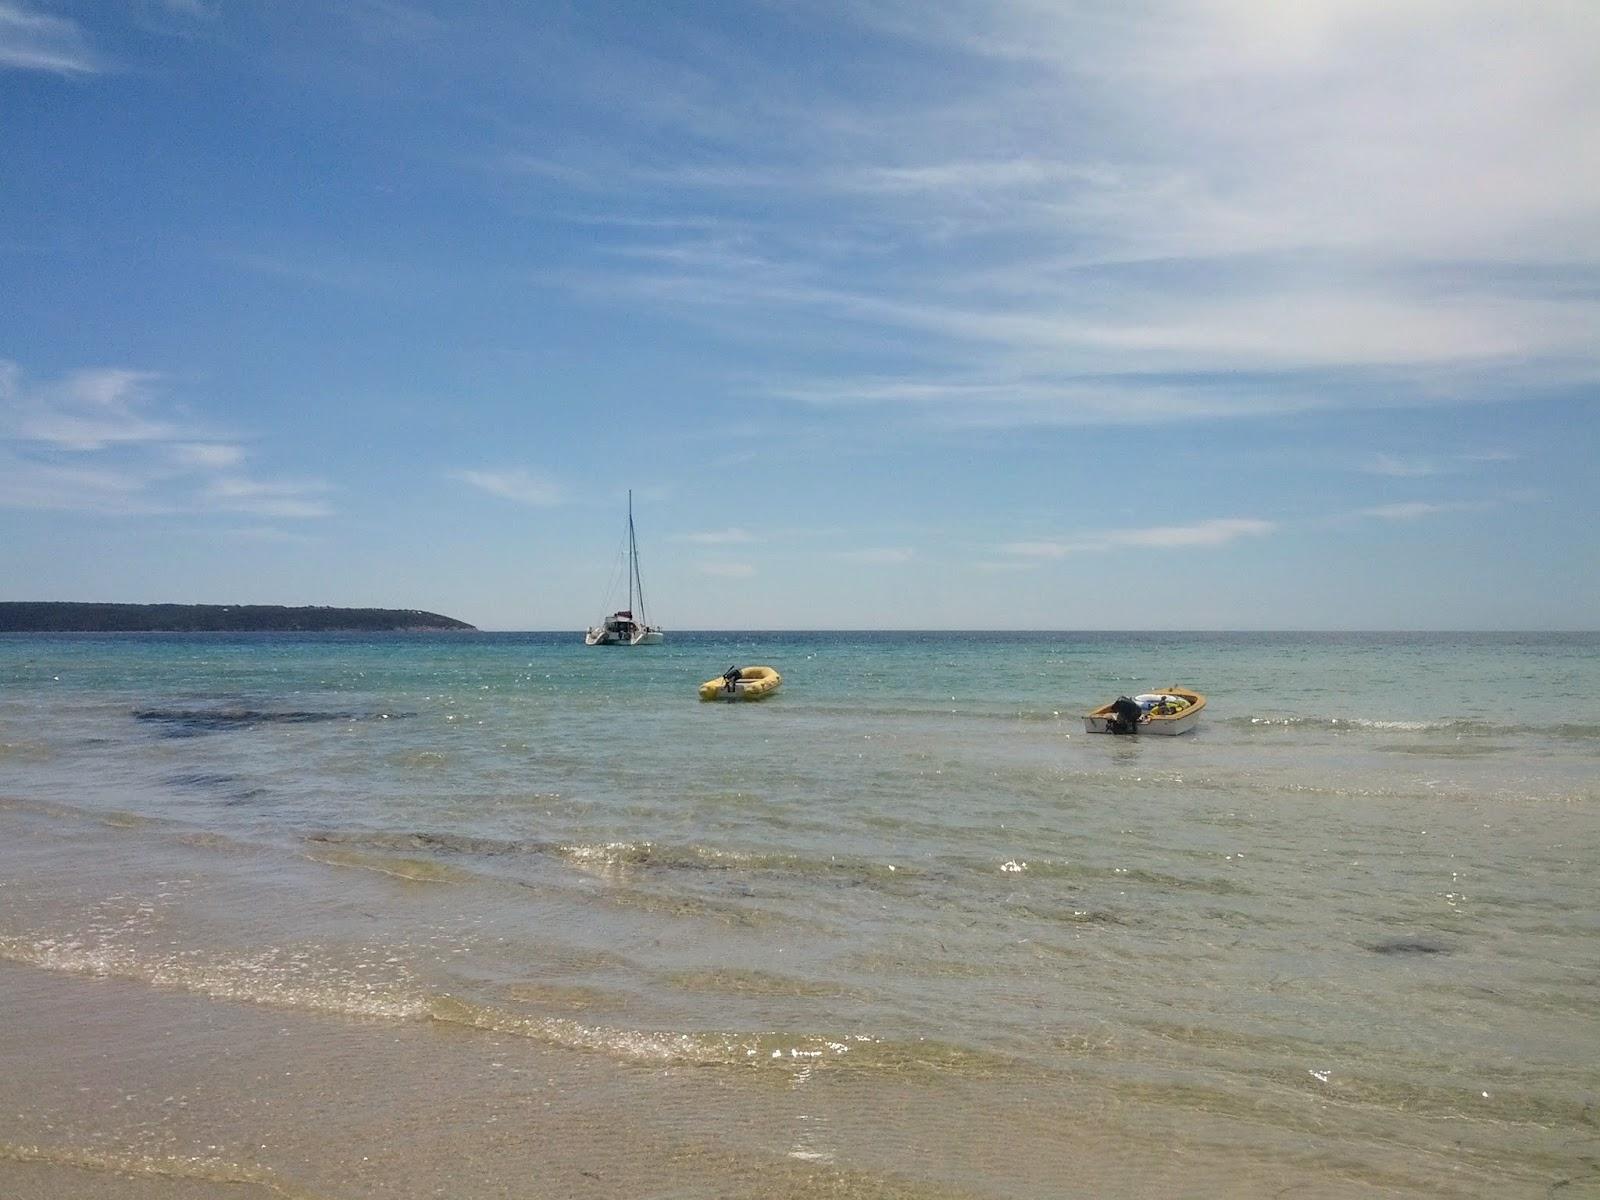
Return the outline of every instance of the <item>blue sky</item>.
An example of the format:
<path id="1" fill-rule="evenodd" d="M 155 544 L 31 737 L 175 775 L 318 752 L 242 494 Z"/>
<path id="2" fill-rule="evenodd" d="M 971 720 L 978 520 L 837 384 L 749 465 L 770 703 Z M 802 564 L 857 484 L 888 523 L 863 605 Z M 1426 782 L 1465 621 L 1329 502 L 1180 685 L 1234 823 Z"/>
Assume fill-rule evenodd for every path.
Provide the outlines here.
<path id="1" fill-rule="evenodd" d="M 1600 628 L 1600 419 L 1600 6 L 1585 1 L 1074 4 L 1041 0 L 570 4 L 0 0 L 0 598 L 346 604 L 433 608 L 489 628 L 581 628 L 607 611 L 633 488 L 652 620 L 673 628 Z"/>

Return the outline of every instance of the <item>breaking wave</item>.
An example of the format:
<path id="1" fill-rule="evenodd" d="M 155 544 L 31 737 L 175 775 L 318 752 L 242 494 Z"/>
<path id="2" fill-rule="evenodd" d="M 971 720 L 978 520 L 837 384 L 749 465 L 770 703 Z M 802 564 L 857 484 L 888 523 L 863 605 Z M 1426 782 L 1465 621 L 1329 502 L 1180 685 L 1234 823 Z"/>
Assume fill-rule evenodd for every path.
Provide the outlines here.
<path id="1" fill-rule="evenodd" d="M 1600 725 L 1554 721 L 1548 724 L 1504 724 L 1465 718 L 1443 718 L 1432 720 L 1411 720 L 1288 714 L 1257 714 L 1223 718 L 1215 723 L 1228 728 L 1249 732 L 1268 733 L 1299 730 L 1345 733 L 1410 733 L 1453 736 L 1459 738 L 1499 738 L 1534 734 L 1573 739 L 1600 739 Z"/>
<path id="2" fill-rule="evenodd" d="M 636 1029 L 585 1023 L 570 1018 L 522 1014 L 448 993 L 428 993 L 403 972 L 376 978 L 293 951 L 273 951 L 239 959 L 207 960 L 196 954 L 179 954 L 150 961 L 125 947 L 88 946 L 69 940 L 0 936 L 0 959 L 60 973 L 127 980 L 218 999 L 351 1017 L 395 1021 L 427 1021 L 528 1038 L 549 1046 L 597 1053 L 622 1061 L 665 1065 L 783 1067 L 825 1063 L 855 1069 L 899 1071 L 926 1069 L 988 1074 L 1020 1070 L 1023 1064 L 1005 1056 L 931 1039 L 894 1040 L 854 1034 Z"/>
<path id="3" fill-rule="evenodd" d="M 660 873 L 741 871 L 838 878 L 859 881 L 895 879 L 916 873 L 911 868 L 850 856 L 809 856 L 795 853 L 747 851 L 692 844 L 674 845 L 645 840 L 601 842 L 569 842 L 496 838 L 445 832 L 324 831 L 307 835 L 305 840 L 323 853 L 332 846 L 400 855 L 466 856 L 487 858 L 538 857 L 559 861 L 589 873 L 615 875 Z"/>
<path id="4" fill-rule="evenodd" d="M 267 1169 L 235 1163 L 209 1156 L 153 1155 L 84 1148 L 0 1143 L 0 1161 L 51 1166 L 144 1179 L 213 1183 L 230 1187 L 254 1187 L 273 1195 L 299 1200 L 316 1200 L 312 1193 L 285 1183 Z"/>

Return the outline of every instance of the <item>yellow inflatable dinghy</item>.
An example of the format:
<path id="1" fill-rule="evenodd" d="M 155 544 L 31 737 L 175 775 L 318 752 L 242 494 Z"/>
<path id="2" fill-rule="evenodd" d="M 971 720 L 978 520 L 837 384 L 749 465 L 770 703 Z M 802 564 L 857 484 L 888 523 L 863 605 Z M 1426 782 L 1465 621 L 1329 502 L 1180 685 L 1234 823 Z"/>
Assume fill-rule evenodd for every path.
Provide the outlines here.
<path id="1" fill-rule="evenodd" d="M 699 686 L 699 696 L 702 701 L 725 700 L 759 700 L 773 693 L 781 684 L 781 675 L 774 669 L 767 666 L 734 667 L 721 676 L 707 681 Z"/>

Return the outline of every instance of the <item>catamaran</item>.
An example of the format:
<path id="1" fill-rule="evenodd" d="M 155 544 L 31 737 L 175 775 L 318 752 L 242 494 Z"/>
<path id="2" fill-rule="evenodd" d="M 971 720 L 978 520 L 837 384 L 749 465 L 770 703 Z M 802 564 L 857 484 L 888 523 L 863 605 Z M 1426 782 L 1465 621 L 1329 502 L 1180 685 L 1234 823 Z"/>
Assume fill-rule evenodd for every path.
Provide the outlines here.
<path id="1" fill-rule="evenodd" d="M 646 623 L 642 582 L 639 571 L 637 543 L 632 508 L 632 493 L 630 488 L 628 495 L 628 606 L 611 614 L 600 625 L 588 628 L 585 637 L 585 645 L 620 645 L 635 646 L 662 643 L 665 633 L 658 627 Z M 634 610 L 637 595 L 637 616 Z"/>

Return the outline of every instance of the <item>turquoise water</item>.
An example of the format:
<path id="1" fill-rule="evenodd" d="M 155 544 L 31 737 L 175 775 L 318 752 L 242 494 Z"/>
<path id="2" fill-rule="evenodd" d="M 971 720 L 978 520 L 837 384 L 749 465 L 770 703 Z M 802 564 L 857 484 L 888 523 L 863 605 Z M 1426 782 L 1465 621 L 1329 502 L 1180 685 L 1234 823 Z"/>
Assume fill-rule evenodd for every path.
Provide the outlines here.
<path id="1" fill-rule="evenodd" d="M 721 1082 L 699 1104 L 696 1136 L 832 1180 L 833 1194 L 890 1194 L 887 1183 L 941 1195 L 1060 1196 L 1065 1162 L 1090 1194 L 1142 1194 L 1162 1153 L 1241 1194 L 1533 1195 L 1597 1184 L 1600 1069 L 1600 635 L 671 634 L 662 647 L 592 650 L 569 633 L 359 637 L 0 637 L 0 867 L 0 961 L 69 978 L 109 980 L 287 1014 L 431 1028 L 442 1072 L 462 1031 L 514 1038 L 622 1073 L 686 1069 Z M 1199 732 L 1176 740 L 1088 736 L 1079 716 L 1102 701 L 1174 683 L 1209 696 Z M 784 688 L 760 705 L 701 705 L 694 688 L 732 663 L 777 666 Z"/>

